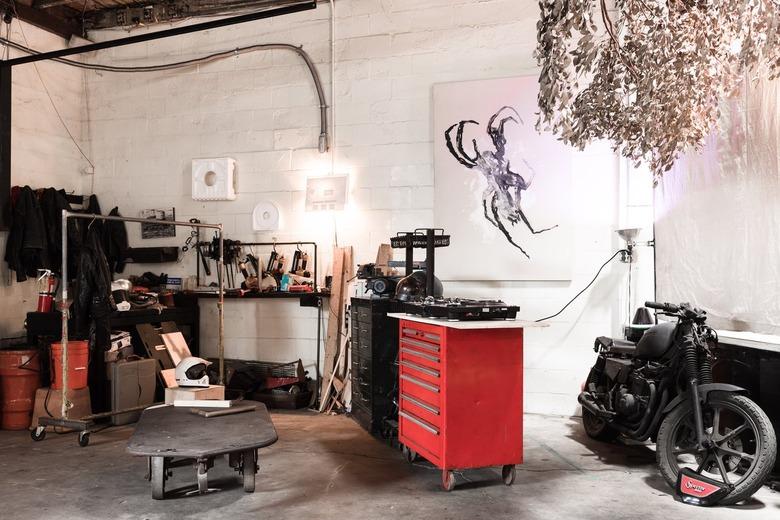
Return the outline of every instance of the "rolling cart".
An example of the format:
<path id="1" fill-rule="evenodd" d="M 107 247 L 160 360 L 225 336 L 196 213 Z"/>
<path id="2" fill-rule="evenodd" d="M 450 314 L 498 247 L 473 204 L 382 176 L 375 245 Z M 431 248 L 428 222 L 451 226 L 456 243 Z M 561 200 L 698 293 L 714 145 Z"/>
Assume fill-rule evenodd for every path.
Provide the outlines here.
<path id="1" fill-rule="evenodd" d="M 501 466 L 503 482 L 507 485 L 513 484 L 517 465 L 523 461 L 523 328 L 533 324 L 513 320 L 445 321 L 400 313 L 392 313 L 387 316 L 399 319 L 399 438 L 405 457 L 412 463 L 418 454 L 442 470 L 440 485 L 449 492 L 455 487 L 454 470 L 496 466 Z"/>
<path id="2" fill-rule="evenodd" d="M 85 447 L 89 444 L 90 434 L 95 420 L 140 410 L 147 406 L 140 406 L 91 415 L 76 419 L 69 418 L 69 409 L 74 405 L 69 401 L 68 368 L 68 323 L 70 302 L 68 298 L 68 219 L 74 219 L 144 223 L 148 223 L 148 219 L 140 218 L 77 213 L 62 209 L 61 225 L 62 229 L 62 280 L 62 296 L 60 307 L 62 316 L 61 335 L 62 354 L 61 359 L 62 383 L 61 417 L 40 417 L 37 424 L 31 431 L 31 437 L 35 442 L 44 440 L 47 426 L 66 428 L 78 432 L 78 445 Z M 219 369 L 219 384 L 224 383 L 224 284 L 225 274 L 223 228 L 222 224 L 206 224 L 194 220 L 189 222 L 166 221 L 166 225 L 188 227 L 195 229 L 212 229 L 218 232 L 219 238 L 218 282 L 219 288 L 217 301 L 219 325 L 218 347 Z"/>
<path id="3" fill-rule="evenodd" d="M 163 406 L 147 409 L 143 412 L 136 428 L 128 443 L 127 451 L 132 455 L 149 457 L 149 467 L 147 478 L 151 481 L 152 499 L 161 500 L 165 494 L 165 483 L 173 468 L 192 465 L 196 466 L 198 493 L 205 494 L 208 490 L 208 469 L 213 467 L 215 459 L 222 455 L 228 455 L 229 464 L 241 475 L 245 492 L 254 492 L 258 450 L 277 442 L 278 436 L 265 405 L 259 402 L 241 401 L 241 405 L 256 405 L 256 410 L 215 417 L 204 417 L 192 412 L 199 410 L 186 407 Z"/>

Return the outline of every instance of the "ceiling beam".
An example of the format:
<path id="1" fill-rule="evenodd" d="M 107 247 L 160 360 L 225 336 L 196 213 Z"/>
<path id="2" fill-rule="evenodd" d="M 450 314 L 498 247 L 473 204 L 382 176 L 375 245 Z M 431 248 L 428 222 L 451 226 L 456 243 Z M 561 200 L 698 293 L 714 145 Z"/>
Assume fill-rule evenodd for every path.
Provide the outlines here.
<path id="1" fill-rule="evenodd" d="M 82 36 L 82 28 L 80 23 L 74 19 L 68 18 L 64 16 L 55 16 L 26 5 L 16 1 L 15 5 L 8 6 L 9 9 L 17 15 L 19 19 L 40 28 L 57 35 L 65 39 L 69 39 L 73 35 Z M 9 4 L 3 2 L 4 7 Z"/>
<path id="2" fill-rule="evenodd" d="M 268 9 L 231 17 L 212 19 L 208 21 L 191 25 L 181 25 L 156 32 L 146 32 L 114 40 L 103 41 L 95 43 L 24 56 L 0 62 L 4 66 L 14 66 L 68 56 L 166 38 L 254 21 L 309 10 L 316 8 L 316 0 L 303 0 L 299 3 L 273 9 Z"/>
<path id="3" fill-rule="evenodd" d="M 73 0 L 34 0 L 32 4 L 34 8 L 39 9 L 46 9 L 50 8 L 69 4 L 73 2 Z"/>

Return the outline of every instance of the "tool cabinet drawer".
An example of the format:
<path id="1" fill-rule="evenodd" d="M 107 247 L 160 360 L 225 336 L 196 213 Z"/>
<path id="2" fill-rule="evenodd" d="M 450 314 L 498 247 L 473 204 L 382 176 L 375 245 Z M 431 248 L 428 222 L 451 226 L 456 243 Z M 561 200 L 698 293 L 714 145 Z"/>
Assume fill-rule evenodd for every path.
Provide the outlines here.
<path id="1" fill-rule="evenodd" d="M 431 369 L 440 370 L 441 364 L 441 359 L 440 354 L 428 351 L 424 351 L 405 346 L 401 346 L 399 350 L 399 360 L 408 360 Z"/>
<path id="2" fill-rule="evenodd" d="M 370 379 L 371 375 L 371 363 L 370 359 L 362 358 L 364 357 L 353 356 L 351 362 L 351 375 L 354 377 L 361 377 L 365 378 Z"/>
<path id="3" fill-rule="evenodd" d="M 370 397 L 372 393 L 372 387 L 370 378 L 356 374 L 352 374 L 351 379 L 353 392 L 358 391 L 365 395 L 366 397 Z"/>
<path id="4" fill-rule="evenodd" d="M 399 361 L 399 370 L 401 375 L 405 374 L 416 379 L 435 386 L 436 388 L 441 389 L 441 372 L 436 368 L 428 367 L 412 360 L 402 357 Z"/>
<path id="5" fill-rule="evenodd" d="M 362 336 L 358 340 L 353 343 L 353 351 L 357 356 L 367 360 L 370 360 L 372 356 L 372 348 L 370 340 L 365 340 Z"/>
<path id="6" fill-rule="evenodd" d="M 440 463 L 441 456 L 442 442 L 441 433 L 440 429 L 409 412 L 401 410 L 399 413 L 399 436 L 402 443 L 412 448 L 424 457 L 435 464 Z"/>
<path id="7" fill-rule="evenodd" d="M 400 393 L 411 396 L 437 407 L 440 407 L 442 403 L 439 386 L 402 372 L 399 376 L 399 389 Z"/>
<path id="8" fill-rule="evenodd" d="M 440 331 L 439 331 L 438 327 L 421 324 L 414 324 L 414 326 L 408 325 L 401 327 L 401 331 L 400 340 L 410 340 L 421 341 L 438 346 L 443 344 Z"/>
<path id="9" fill-rule="evenodd" d="M 442 421 L 441 412 L 439 408 L 410 395 L 402 393 L 399 396 L 399 406 L 401 411 L 407 412 L 419 418 L 438 429 L 441 429 Z"/>
<path id="10" fill-rule="evenodd" d="M 357 320 L 360 322 L 370 324 L 372 319 L 372 308 L 365 306 L 357 306 Z"/>

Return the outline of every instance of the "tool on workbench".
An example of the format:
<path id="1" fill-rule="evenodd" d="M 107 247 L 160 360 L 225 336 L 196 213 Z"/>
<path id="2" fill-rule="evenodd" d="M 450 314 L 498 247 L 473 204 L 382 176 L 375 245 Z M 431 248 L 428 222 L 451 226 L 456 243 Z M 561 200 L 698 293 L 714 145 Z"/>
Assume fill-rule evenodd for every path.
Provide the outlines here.
<path id="1" fill-rule="evenodd" d="M 309 258 L 308 253 L 302 250 L 299 243 L 296 247 L 291 265 L 290 272 L 296 275 L 307 278 L 311 278 L 311 274 L 307 269 Z"/>

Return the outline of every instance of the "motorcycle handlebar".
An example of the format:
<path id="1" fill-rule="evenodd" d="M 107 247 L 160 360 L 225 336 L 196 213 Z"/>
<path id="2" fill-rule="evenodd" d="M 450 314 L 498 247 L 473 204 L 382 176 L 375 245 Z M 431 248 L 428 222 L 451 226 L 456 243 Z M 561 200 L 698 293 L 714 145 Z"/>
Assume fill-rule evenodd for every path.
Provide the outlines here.
<path id="1" fill-rule="evenodd" d="M 675 313 L 680 311 L 680 307 L 669 303 L 663 303 L 648 301 L 645 302 L 645 307 L 671 313 Z"/>

